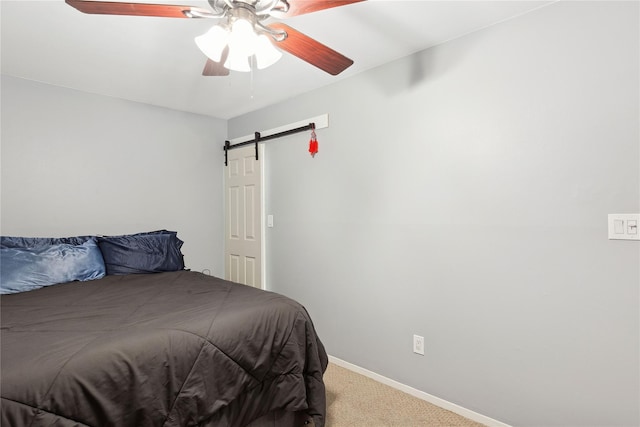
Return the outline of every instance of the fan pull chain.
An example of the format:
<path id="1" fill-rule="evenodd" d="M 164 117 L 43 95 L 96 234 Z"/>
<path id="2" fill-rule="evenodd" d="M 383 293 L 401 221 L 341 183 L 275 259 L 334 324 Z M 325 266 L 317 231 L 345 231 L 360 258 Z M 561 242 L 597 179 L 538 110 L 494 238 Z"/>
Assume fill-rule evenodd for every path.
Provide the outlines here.
<path id="1" fill-rule="evenodd" d="M 256 67 L 255 55 L 254 57 L 253 54 L 250 58 L 250 99 L 254 99 L 254 71 Z"/>

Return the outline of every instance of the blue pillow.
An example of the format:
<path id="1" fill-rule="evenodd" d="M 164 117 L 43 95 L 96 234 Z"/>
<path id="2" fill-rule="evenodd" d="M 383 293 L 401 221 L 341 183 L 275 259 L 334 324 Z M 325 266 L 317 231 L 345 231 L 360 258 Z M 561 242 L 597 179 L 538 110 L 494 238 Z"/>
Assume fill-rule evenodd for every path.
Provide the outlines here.
<path id="1" fill-rule="evenodd" d="M 104 259 L 106 270 L 106 274 L 111 275 L 150 273 L 184 270 L 184 260 L 181 248 L 183 241 L 178 238 L 176 232 L 160 230 L 157 231 L 117 236 L 98 236 L 98 243 Z"/>
<path id="2" fill-rule="evenodd" d="M 95 239 L 90 239 L 80 245 L 59 244 L 34 248 L 0 248 L 0 294 L 8 294 L 38 289 L 46 286 L 78 280 L 83 281 L 98 279 L 105 276 L 105 267 L 102 255 Z"/>

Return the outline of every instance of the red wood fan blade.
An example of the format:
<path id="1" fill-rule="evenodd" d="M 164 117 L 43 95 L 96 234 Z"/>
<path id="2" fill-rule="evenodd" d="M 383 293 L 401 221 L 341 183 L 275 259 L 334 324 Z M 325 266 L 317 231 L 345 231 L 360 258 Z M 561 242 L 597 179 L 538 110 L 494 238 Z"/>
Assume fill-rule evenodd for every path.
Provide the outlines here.
<path id="1" fill-rule="evenodd" d="M 222 52 L 221 59 L 218 63 L 210 59 L 208 59 L 205 65 L 202 75 L 205 76 L 225 76 L 229 75 L 229 70 L 223 66 L 225 62 L 228 55 L 229 49 L 227 45 Z"/>
<path id="2" fill-rule="evenodd" d="M 275 42 L 276 46 L 313 65 L 332 75 L 337 75 L 353 64 L 353 60 L 350 59 L 304 34 L 283 23 L 272 23 L 268 27 L 279 31 L 286 30 L 287 36 L 282 42 Z"/>
<path id="3" fill-rule="evenodd" d="M 186 18 L 195 17 L 190 15 L 191 11 L 204 15 L 211 15 L 211 11 L 205 9 L 189 6 L 136 3 L 109 2 L 101 1 L 70 0 L 66 0 L 66 3 L 84 13 L 91 14 L 124 15 L 161 17 Z"/>
<path id="4" fill-rule="evenodd" d="M 284 12 L 272 11 L 271 16 L 278 18 L 286 18 L 310 13 L 326 9 L 348 5 L 353 3 L 357 3 L 366 0 L 289 0 L 290 7 L 287 13 Z"/>

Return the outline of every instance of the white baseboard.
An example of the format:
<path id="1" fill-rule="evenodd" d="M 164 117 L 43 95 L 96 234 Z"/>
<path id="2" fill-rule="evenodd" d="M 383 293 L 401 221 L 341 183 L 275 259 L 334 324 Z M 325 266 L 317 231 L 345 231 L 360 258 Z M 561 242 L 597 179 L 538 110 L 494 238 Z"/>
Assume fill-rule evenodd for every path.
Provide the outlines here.
<path id="1" fill-rule="evenodd" d="M 329 361 L 334 364 L 362 375 L 398 390 L 467 418 L 490 427 L 512 427 L 504 423 L 460 406 L 416 389 L 368 370 L 340 359 L 333 356 L 329 355 Z"/>

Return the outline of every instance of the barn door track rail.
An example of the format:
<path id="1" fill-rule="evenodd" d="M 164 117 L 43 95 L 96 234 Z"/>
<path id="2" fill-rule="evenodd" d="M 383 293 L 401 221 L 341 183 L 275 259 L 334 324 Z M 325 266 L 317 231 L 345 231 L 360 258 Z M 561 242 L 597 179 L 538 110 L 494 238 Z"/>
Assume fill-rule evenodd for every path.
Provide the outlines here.
<path id="1" fill-rule="evenodd" d="M 253 139 L 242 142 L 231 144 L 229 140 L 226 140 L 223 148 L 225 152 L 225 166 L 228 166 L 228 151 L 232 149 L 252 144 L 255 144 L 255 156 L 256 160 L 259 160 L 259 156 L 258 143 L 260 142 L 278 138 L 310 130 L 315 130 L 315 123 L 312 122 L 307 125 L 287 130 L 266 136 L 261 136 L 260 132 L 255 132 Z"/>

